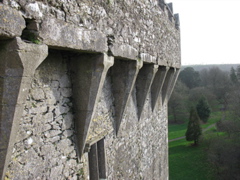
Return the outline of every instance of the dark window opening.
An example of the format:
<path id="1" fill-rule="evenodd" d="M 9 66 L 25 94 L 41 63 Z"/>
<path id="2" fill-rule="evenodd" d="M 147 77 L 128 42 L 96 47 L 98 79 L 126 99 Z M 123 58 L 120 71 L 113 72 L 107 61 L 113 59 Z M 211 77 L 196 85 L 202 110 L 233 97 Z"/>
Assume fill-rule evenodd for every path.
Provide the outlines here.
<path id="1" fill-rule="evenodd" d="M 106 178 L 106 172 L 105 157 L 104 140 L 105 139 L 102 139 L 96 143 L 92 145 L 91 146 L 90 151 L 88 155 L 89 165 L 89 170 L 90 180 L 105 180 Z"/>

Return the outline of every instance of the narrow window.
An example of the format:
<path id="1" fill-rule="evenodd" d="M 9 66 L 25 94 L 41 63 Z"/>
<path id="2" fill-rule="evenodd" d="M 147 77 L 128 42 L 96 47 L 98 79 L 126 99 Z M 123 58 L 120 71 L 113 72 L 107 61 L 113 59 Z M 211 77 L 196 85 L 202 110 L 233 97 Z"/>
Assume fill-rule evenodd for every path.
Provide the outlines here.
<path id="1" fill-rule="evenodd" d="M 106 180 L 106 172 L 105 157 L 104 140 L 105 139 L 102 139 L 96 143 L 92 145 L 90 151 L 88 155 L 89 165 L 89 170 L 90 180 Z"/>

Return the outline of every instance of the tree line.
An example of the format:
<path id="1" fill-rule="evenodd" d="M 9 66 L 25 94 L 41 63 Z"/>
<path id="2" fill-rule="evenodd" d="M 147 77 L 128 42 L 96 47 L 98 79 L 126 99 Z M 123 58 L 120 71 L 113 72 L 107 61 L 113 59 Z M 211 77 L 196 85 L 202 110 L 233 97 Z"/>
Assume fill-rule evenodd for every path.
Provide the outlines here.
<path id="1" fill-rule="evenodd" d="M 208 69 L 203 69 L 200 71 L 195 71 L 192 67 L 188 67 L 182 70 L 179 75 L 178 81 L 177 81 L 173 92 L 168 105 L 169 113 L 169 119 L 171 123 L 182 123 L 186 119 L 188 119 L 189 112 L 192 106 L 196 106 L 196 105 L 201 98 L 204 97 L 213 111 L 217 111 L 221 110 L 223 111 L 228 110 L 230 111 L 238 117 L 239 117 L 240 113 L 235 109 L 239 107 L 238 97 L 240 93 L 239 91 L 240 81 L 240 65 L 236 69 L 232 68 L 230 72 L 223 71 L 217 67 L 213 67 Z"/>
<path id="2" fill-rule="evenodd" d="M 240 131 L 240 65 L 235 68 L 232 67 L 230 71 L 224 71 L 217 67 L 208 68 L 197 71 L 192 67 L 186 67 L 181 71 L 177 82 L 168 105 L 169 111 L 169 123 L 182 123 L 188 120 L 188 126 L 186 134 L 186 140 L 193 141 L 195 145 L 199 143 L 202 130 L 201 131 L 200 123 L 205 123 L 207 122 L 211 112 L 221 112 L 222 116 L 217 123 L 217 129 L 219 132 L 223 132 L 223 135 L 213 134 L 207 138 L 203 136 L 202 139 L 203 143 L 207 143 L 207 150 L 209 162 L 212 164 L 218 179 L 240 179 L 240 137 L 239 139 Z"/>

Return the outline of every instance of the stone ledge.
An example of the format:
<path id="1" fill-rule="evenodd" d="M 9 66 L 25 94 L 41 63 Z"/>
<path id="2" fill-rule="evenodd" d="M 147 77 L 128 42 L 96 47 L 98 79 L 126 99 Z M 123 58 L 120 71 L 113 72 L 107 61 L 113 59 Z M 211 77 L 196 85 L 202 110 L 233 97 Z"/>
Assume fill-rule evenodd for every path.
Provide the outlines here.
<path id="1" fill-rule="evenodd" d="M 158 65 L 163 66 L 176 68 L 180 68 L 181 66 L 181 60 L 179 59 L 166 60 L 158 59 L 157 62 Z"/>
<path id="2" fill-rule="evenodd" d="M 52 47 L 70 49 L 87 51 L 100 52 L 107 52 L 108 49 L 107 44 L 107 39 L 105 35 L 100 32 L 93 30 L 87 30 L 62 21 L 47 17 L 47 18 L 43 20 L 42 24 L 40 26 L 39 33 L 39 37 L 44 41 L 42 42 Z"/>
<path id="3" fill-rule="evenodd" d="M 115 43 L 110 47 L 110 50 L 114 57 L 119 58 L 121 58 L 131 60 L 137 60 L 138 58 L 138 54 L 139 54 L 138 50 L 127 44 L 120 44 L 122 45 Z"/>
<path id="4" fill-rule="evenodd" d="M 152 63 L 156 64 L 156 62 L 157 58 L 147 53 L 141 53 L 140 56 L 142 61 L 148 63 Z"/>

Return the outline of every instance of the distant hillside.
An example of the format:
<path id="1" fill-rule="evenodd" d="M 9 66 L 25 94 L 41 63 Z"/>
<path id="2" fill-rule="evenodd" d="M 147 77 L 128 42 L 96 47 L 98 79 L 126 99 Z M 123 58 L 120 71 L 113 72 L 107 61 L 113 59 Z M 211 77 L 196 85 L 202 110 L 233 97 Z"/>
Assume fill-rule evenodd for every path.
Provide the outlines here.
<path id="1" fill-rule="evenodd" d="M 240 64 L 214 64 L 212 65 L 183 65 L 181 69 L 183 70 L 184 68 L 188 67 L 192 67 L 195 68 L 193 69 L 197 71 L 201 71 L 201 70 L 206 68 L 207 69 L 214 67 L 219 67 L 221 70 L 226 71 L 230 71 L 231 67 L 232 67 L 236 69 L 236 67 L 240 65 Z"/>

